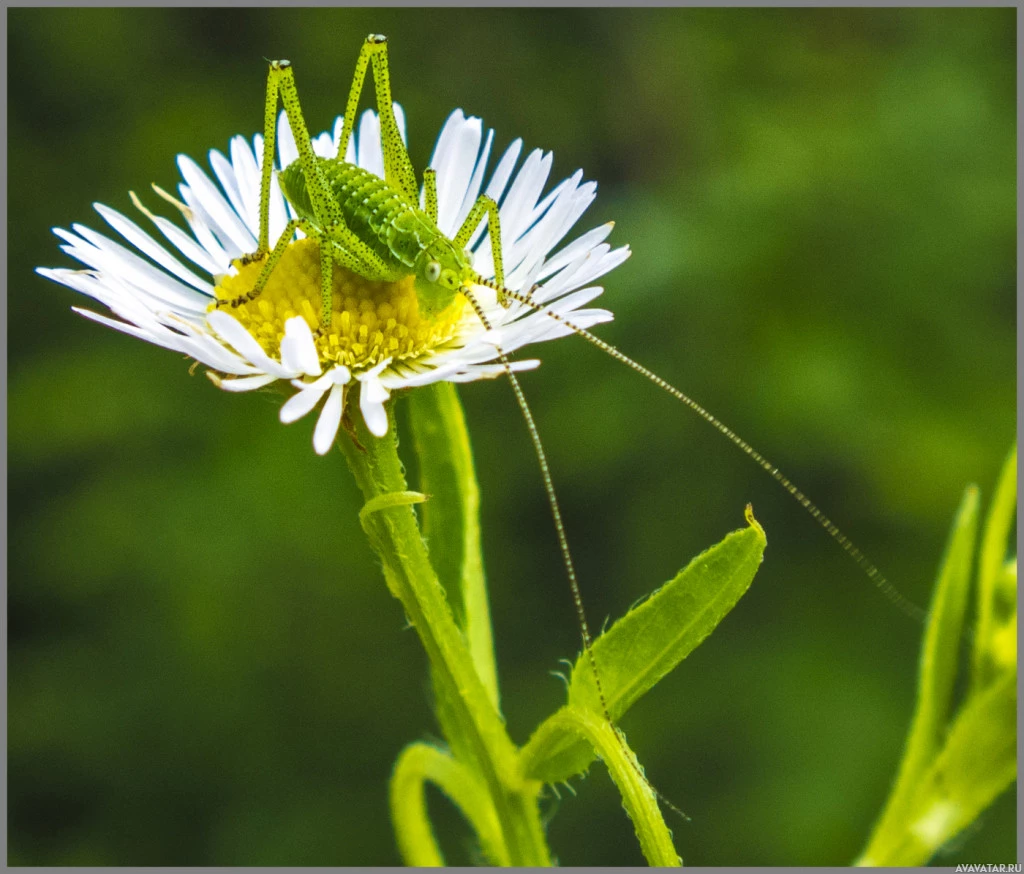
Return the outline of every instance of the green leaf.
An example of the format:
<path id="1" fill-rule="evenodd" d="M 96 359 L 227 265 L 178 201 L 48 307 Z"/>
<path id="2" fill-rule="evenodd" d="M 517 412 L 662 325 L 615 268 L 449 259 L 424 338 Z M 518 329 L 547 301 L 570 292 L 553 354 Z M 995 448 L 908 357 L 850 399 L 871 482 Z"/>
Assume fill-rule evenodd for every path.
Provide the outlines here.
<path id="1" fill-rule="evenodd" d="M 464 414 L 454 384 L 442 382 L 411 391 L 408 397 L 415 449 L 418 457 L 422 490 L 431 496 L 421 510 L 423 535 L 428 545 L 431 562 L 448 596 L 457 623 L 466 636 L 473 661 L 495 707 L 499 707 L 498 686 L 487 591 L 484 574 L 479 522 L 479 491 Z"/>
<path id="2" fill-rule="evenodd" d="M 690 562 L 677 576 L 628 613 L 595 641 L 593 647 L 608 711 L 613 720 L 618 720 L 628 708 L 695 649 L 713 630 L 746 592 L 761 561 L 767 539 L 748 509 L 748 528 L 734 532 Z M 591 746 L 570 733 L 547 730 L 545 722 L 523 750 L 523 764 L 529 777 L 555 783 L 586 769 L 595 756 Z M 605 718 L 586 652 L 578 658 L 570 681 L 568 709 L 582 709 Z M 550 719 L 558 718 L 565 708 Z"/>
<path id="3" fill-rule="evenodd" d="M 1008 549 L 1008 540 L 1016 510 L 1017 484 L 1017 451 L 1015 445 L 1005 462 L 986 522 L 979 558 L 978 614 L 972 661 L 972 689 L 979 690 L 990 682 L 998 669 L 993 656 L 1001 626 L 1010 621 L 1016 612 L 1016 590 L 998 585 L 1004 575 Z"/>
<path id="4" fill-rule="evenodd" d="M 459 809 L 475 831 L 482 850 L 492 865 L 507 866 L 510 862 L 497 814 L 485 787 L 469 771 L 444 751 L 426 743 L 413 743 L 405 748 L 396 763 L 390 785 L 390 802 L 393 822 L 400 851 L 406 865 L 418 867 L 437 867 L 445 864 L 428 817 L 424 793 L 426 783 L 431 782 L 440 788 Z"/>
<path id="5" fill-rule="evenodd" d="M 944 742 L 951 698 L 956 677 L 959 648 L 970 584 L 979 506 L 978 489 L 972 486 L 966 489 L 952 527 L 945 557 L 941 566 L 926 627 L 920 666 L 918 698 L 897 780 L 885 809 L 877 824 L 863 857 L 873 859 L 886 856 L 890 847 L 902 840 L 923 773 L 935 759 Z"/>
<path id="6" fill-rule="evenodd" d="M 874 841 L 858 864 L 886 866 L 916 866 L 925 864 L 941 847 L 974 821 L 1016 778 L 1017 717 L 1016 670 L 1005 674 L 982 693 L 971 698 L 953 723 L 942 753 L 911 789 L 911 796 L 903 810 L 903 820 L 893 826 L 883 840 Z"/>
<path id="7" fill-rule="evenodd" d="M 735 532 L 691 561 L 677 576 L 624 616 L 594 642 L 593 653 L 599 668 L 607 709 L 613 720 L 617 720 L 641 697 L 706 639 L 747 590 L 761 562 L 766 542 L 763 530 L 750 515 L 750 527 Z M 578 658 L 570 680 L 569 703 L 603 715 L 590 662 L 585 653 Z"/>

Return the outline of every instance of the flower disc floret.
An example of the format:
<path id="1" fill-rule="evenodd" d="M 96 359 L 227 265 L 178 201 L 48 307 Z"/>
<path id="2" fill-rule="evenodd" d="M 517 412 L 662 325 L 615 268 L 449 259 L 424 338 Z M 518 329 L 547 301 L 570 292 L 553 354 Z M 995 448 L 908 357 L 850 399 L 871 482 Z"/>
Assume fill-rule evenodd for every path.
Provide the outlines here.
<path id="1" fill-rule="evenodd" d="M 422 357 L 452 340 L 469 306 L 464 296 L 458 294 L 449 306 L 428 318 L 421 316 L 412 276 L 396 282 L 372 282 L 336 264 L 333 271 L 332 319 L 329 327 L 314 335 L 317 354 L 322 365 L 342 364 L 353 370 L 370 369 L 386 359 L 400 361 Z M 319 244 L 309 238 L 292 243 L 276 266 L 261 294 L 254 300 L 226 310 L 240 322 L 269 356 L 278 358 L 287 320 L 300 315 L 314 333 L 318 331 L 321 293 Z M 214 292 L 219 301 L 236 299 L 252 288 L 264 262 L 260 261 L 239 266 L 236 274 L 225 276 Z"/>

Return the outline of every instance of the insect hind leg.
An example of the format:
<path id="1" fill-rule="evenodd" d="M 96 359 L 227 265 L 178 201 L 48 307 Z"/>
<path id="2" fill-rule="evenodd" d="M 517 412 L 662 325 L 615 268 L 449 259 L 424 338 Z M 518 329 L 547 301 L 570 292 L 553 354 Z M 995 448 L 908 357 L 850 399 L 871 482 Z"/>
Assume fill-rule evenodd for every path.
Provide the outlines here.
<path id="1" fill-rule="evenodd" d="M 370 34 L 361 48 L 347 101 L 337 157 L 344 160 L 353 131 L 360 98 L 368 66 L 372 68 L 380 126 L 386 182 L 400 191 L 409 203 L 418 203 L 418 187 L 414 170 L 395 118 L 391 92 L 386 37 L 379 34 Z"/>

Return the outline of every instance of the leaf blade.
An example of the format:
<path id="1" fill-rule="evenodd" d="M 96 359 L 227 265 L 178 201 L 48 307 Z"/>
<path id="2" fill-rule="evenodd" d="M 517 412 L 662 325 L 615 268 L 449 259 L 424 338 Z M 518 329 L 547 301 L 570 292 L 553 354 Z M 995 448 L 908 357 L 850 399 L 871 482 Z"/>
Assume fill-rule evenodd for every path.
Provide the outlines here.
<path id="1" fill-rule="evenodd" d="M 416 389 L 408 398 L 415 447 L 420 469 L 421 489 L 431 497 L 422 507 L 423 530 L 432 563 L 451 603 L 457 624 L 465 633 L 474 664 L 495 707 L 499 706 L 498 682 L 481 543 L 479 516 L 480 497 L 466 420 L 453 383 L 442 382 Z"/>
<path id="2" fill-rule="evenodd" d="M 748 509 L 748 528 L 730 533 L 719 543 L 697 556 L 672 580 L 617 622 L 594 643 L 609 713 L 614 721 L 704 640 L 747 590 L 762 559 L 766 537 Z M 559 729 L 565 710 L 589 712 L 604 719 L 604 713 L 595 689 L 589 661 L 584 653 L 579 658 L 573 672 L 569 690 L 569 703 L 542 723 L 522 751 L 522 767 L 527 777 L 554 784 L 586 770 L 594 758 L 594 750 L 575 733 Z M 684 632 L 675 635 L 675 646 L 666 647 L 664 637 L 645 639 L 657 610 L 669 604 L 665 616 L 671 619 L 684 604 L 687 585 L 703 592 L 709 613 L 688 624 Z M 606 673 L 605 666 L 617 650 L 626 653 L 617 670 Z M 708 583 L 723 576 L 728 579 L 723 591 L 716 593 Z M 644 675 L 640 680 L 626 675 L 646 660 L 647 669 L 638 669 Z M 708 567 L 717 567 L 718 575 L 709 574 Z M 672 623 L 654 621 L 663 628 Z"/>
<path id="3" fill-rule="evenodd" d="M 749 516 L 750 526 L 731 533 L 718 544 L 701 553 L 671 580 L 620 619 L 594 642 L 593 653 L 601 672 L 602 687 L 609 714 L 616 721 L 644 694 L 703 642 L 748 589 L 761 562 L 766 541 L 761 527 Z M 578 658 L 570 679 L 569 701 L 572 706 L 584 706 L 603 715 L 590 662 L 585 653 Z"/>
<path id="4" fill-rule="evenodd" d="M 945 555 L 940 567 L 924 637 L 920 662 L 918 695 L 903 755 L 892 791 L 861 858 L 877 865 L 877 859 L 888 858 L 894 846 L 905 839 L 906 821 L 915 803 L 921 778 L 941 748 L 947 724 L 950 701 L 956 676 L 959 645 L 970 585 L 979 506 L 978 489 L 970 485 L 965 491 L 951 528 Z"/>

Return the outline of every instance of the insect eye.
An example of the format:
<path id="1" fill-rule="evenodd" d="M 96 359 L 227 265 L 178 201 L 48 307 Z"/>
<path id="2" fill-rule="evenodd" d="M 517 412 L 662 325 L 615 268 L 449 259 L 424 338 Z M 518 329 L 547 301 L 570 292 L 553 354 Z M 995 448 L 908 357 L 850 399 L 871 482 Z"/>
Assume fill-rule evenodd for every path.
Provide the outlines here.
<path id="1" fill-rule="evenodd" d="M 432 261 L 426 266 L 425 277 L 431 283 L 437 282 L 441 274 L 441 265 L 436 261 Z"/>
<path id="2" fill-rule="evenodd" d="M 475 253 L 467 248 L 463 253 L 465 259 L 467 264 L 471 267 L 473 266 L 474 262 Z"/>

